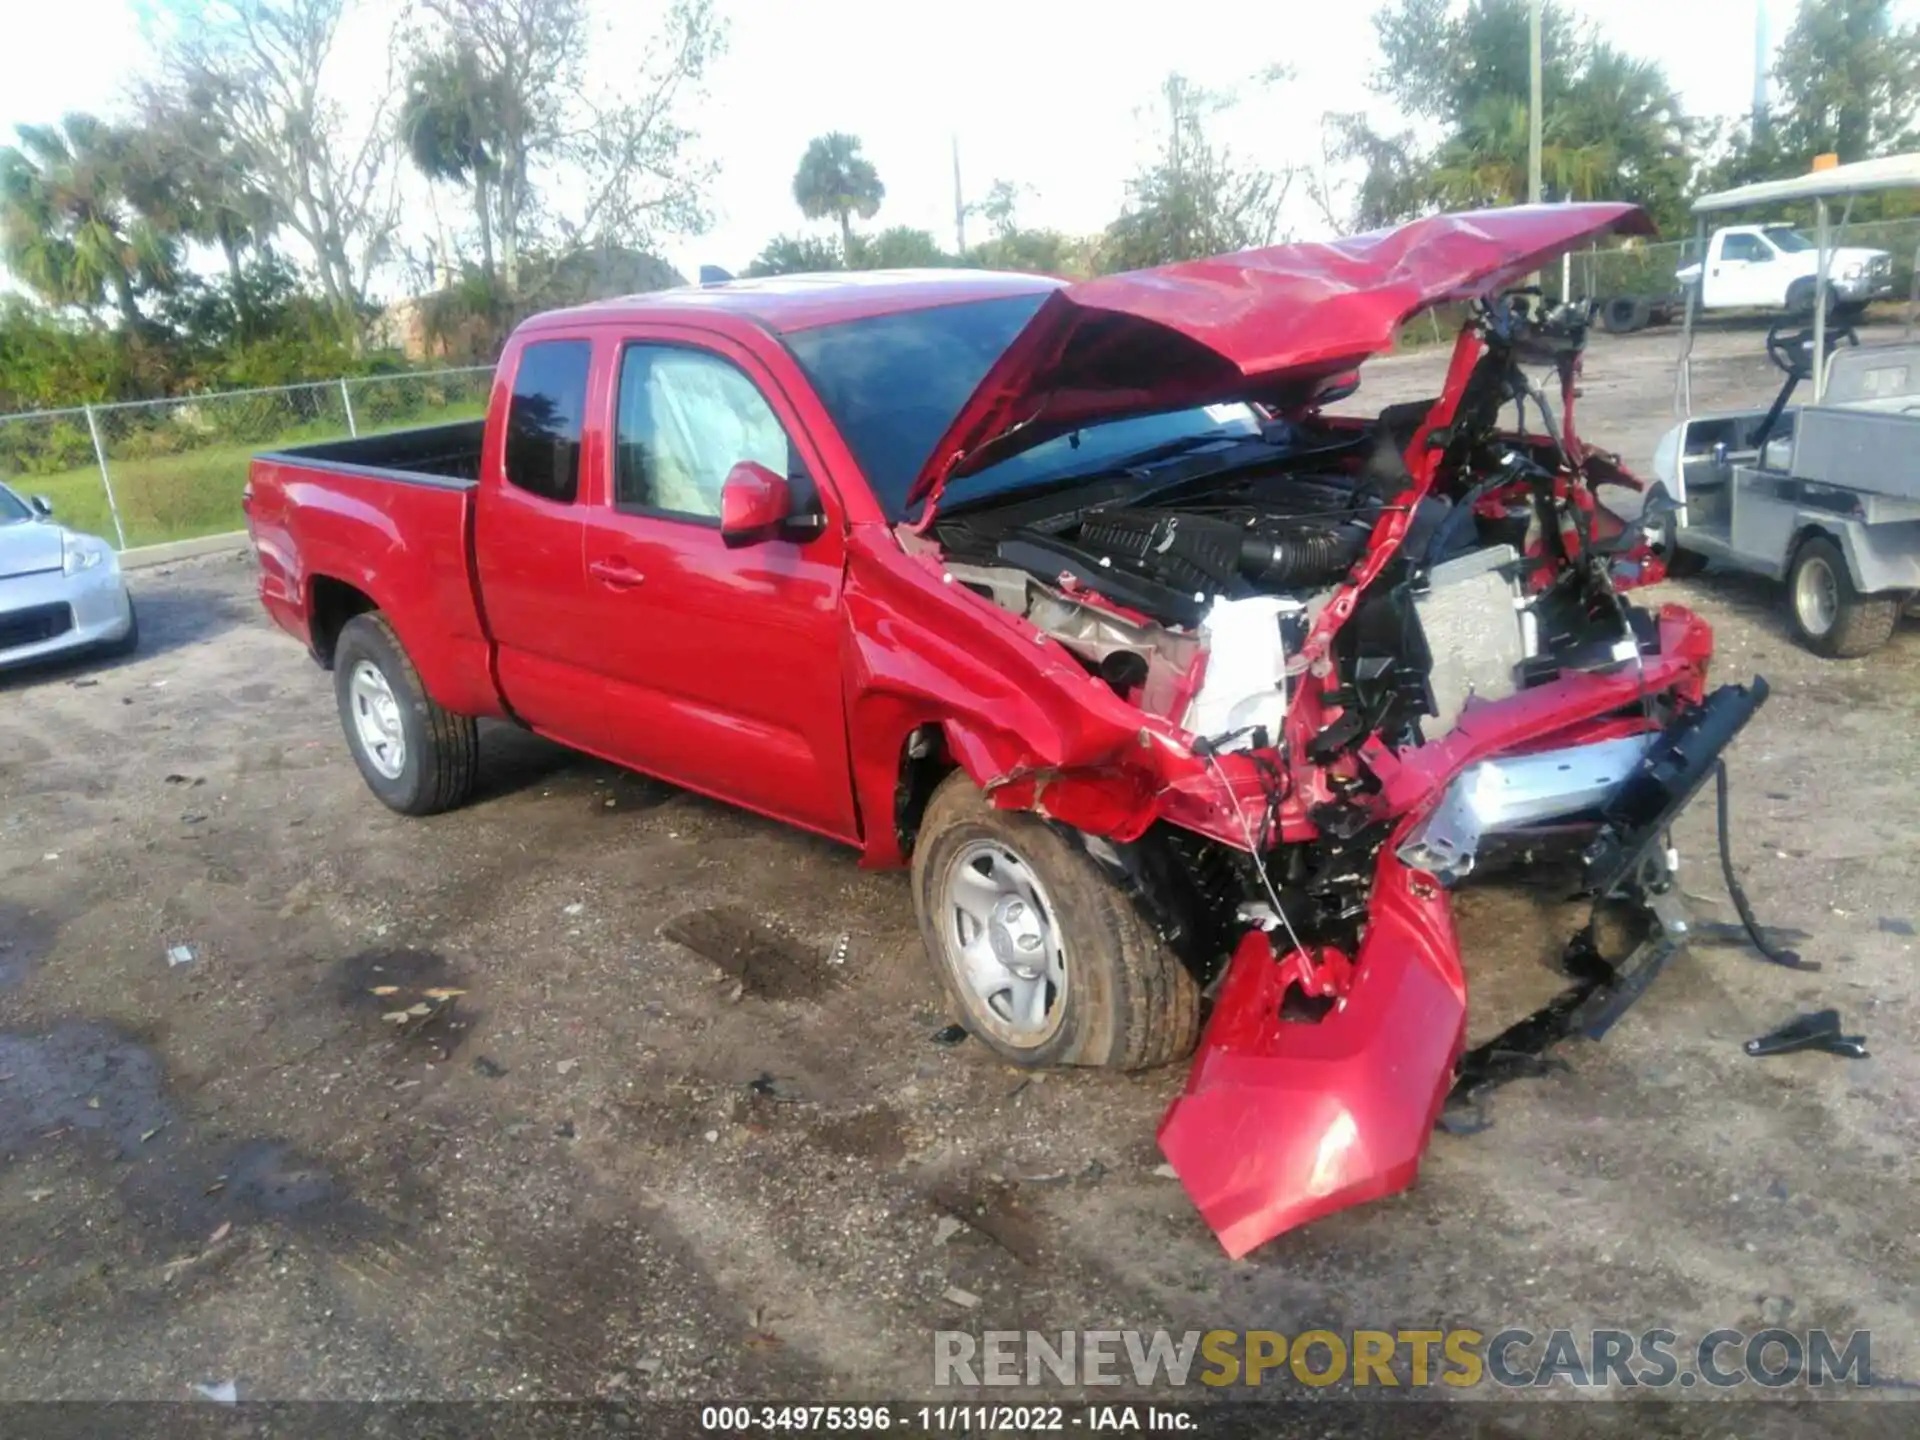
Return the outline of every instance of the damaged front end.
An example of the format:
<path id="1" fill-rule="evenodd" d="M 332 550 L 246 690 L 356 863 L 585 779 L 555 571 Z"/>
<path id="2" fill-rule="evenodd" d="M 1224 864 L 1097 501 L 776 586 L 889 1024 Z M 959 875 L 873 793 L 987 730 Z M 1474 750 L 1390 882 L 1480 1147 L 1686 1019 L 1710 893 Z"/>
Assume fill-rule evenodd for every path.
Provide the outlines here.
<path id="1" fill-rule="evenodd" d="M 1451 1089 L 1464 1099 L 1553 1041 L 1577 1033 L 1598 1040 L 1672 958 L 1689 936 L 1666 835 L 1673 820 L 1717 768 L 1721 752 L 1767 698 L 1764 680 L 1747 687 L 1726 685 L 1657 732 L 1480 761 L 1458 774 L 1424 818 L 1403 826 L 1377 851 L 1365 933 L 1329 1008 L 1305 1018 L 1290 1006 L 1303 977 L 1292 940 L 1270 923 L 1248 931 L 1232 957 L 1186 1089 L 1159 1126 L 1159 1144 L 1228 1253 L 1238 1256 L 1295 1225 L 1409 1185 Z M 1595 910 L 1624 911 L 1636 937 L 1624 957 L 1603 957 L 1594 919 L 1569 943 L 1567 965 L 1575 981 L 1560 998 L 1461 1062 L 1467 999 L 1446 891 L 1470 872 L 1482 837 L 1536 834 L 1576 824 L 1588 837 L 1578 856 Z"/>
<path id="2" fill-rule="evenodd" d="M 1459 554 L 1432 540 L 1423 559 L 1382 562 L 1379 547 L 1356 570 L 1352 609 L 1311 632 L 1280 750 L 1312 835 L 1256 858 L 1255 924 L 1236 945 L 1184 1093 L 1168 1110 L 1158 1140 L 1193 1201 L 1235 1256 L 1300 1223 L 1409 1185 L 1441 1109 L 1525 1068 L 1551 1042 L 1578 1032 L 1599 1039 L 1687 941 L 1668 829 L 1767 695 L 1764 681 L 1703 693 L 1711 640 L 1704 623 L 1674 606 L 1654 616 L 1623 593 L 1658 569 L 1623 527 L 1600 538 L 1590 468 L 1570 428 L 1550 433 L 1552 456 L 1517 433 L 1474 424 L 1475 390 L 1502 367 L 1500 324 L 1464 337 L 1449 388 L 1418 428 L 1406 454 L 1412 502 L 1447 493 L 1475 541 Z M 1465 1058 L 1466 993 L 1447 898 L 1490 850 L 1539 854 L 1573 854 L 1595 917 L 1567 946 L 1568 991 L 1539 1014 Z M 1356 917 L 1351 889 L 1330 894 L 1316 876 L 1364 867 L 1372 881 Z M 1625 953 L 1606 953 L 1594 924 L 1603 914 L 1630 937 Z M 1560 366 L 1570 411 L 1577 364 Z"/>
<path id="3" fill-rule="evenodd" d="M 1291 247 L 1168 270 L 1126 292 L 1124 276 L 1062 291 L 996 367 L 955 430 L 991 459 L 1095 415 L 1118 394 L 1205 404 L 1240 417 L 1081 482 L 1001 499 L 952 495 L 901 537 L 912 560 L 999 622 L 963 664 L 994 710 L 944 724 L 948 750 L 1000 807 L 1033 811 L 1084 837 L 1088 852 L 1125 880 L 1213 997 L 1187 1084 L 1158 1129 L 1161 1149 L 1228 1251 L 1238 1256 L 1289 1227 L 1409 1185 L 1462 1062 L 1467 1000 L 1449 894 L 1500 850 L 1558 849 L 1575 861 L 1597 916 L 1628 921 L 1626 953 L 1611 954 L 1591 924 L 1567 951 L 1573 986 L 1524 1041 L 1603 1032 L 1686 940 L 1667 829 L 1767 694 L 1763 681 L 1706 692 L 1711 631 L 1686 609 L 1635 605 L 1631 592 L 1664 574 L 1643 530 L 1610 512 L 1597 492 L 1640 483 L 1577 436 L 1573 416 L 1590 314 L 1498 286 L 1635 212 L 1571 207 L 1432 220 L 1337 247 Z M 1438 397 L 1361 420 L 1328 413 L 1359 362 L 1423 305 L 1475 296 Z M 1333 337 L 1309 353 L 1276 352 L 1269 335 L 1313 336 L 1315 323 Z M 935 451 L 939 476 L 964 475 L 964 445 Z M 897 657 L 876 655 L 871 668 L 904 683 Z M 1489 1056 L 1475 1055 L 1462 1083 L 1482 1084 Z M 1245 304 L 1201 304 L 1228 289 Z M 1157 389 L 1162 370 L 1194 378 Z"/>

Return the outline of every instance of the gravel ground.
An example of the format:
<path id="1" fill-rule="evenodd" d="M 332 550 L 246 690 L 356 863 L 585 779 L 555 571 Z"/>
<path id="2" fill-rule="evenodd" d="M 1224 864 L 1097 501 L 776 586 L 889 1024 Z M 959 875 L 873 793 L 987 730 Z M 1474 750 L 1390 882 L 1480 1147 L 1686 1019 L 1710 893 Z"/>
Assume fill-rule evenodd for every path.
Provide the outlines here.
<path id="1" fill-rule="evenodd" d="M 1565 1070 L 1500 1091 L 1484 1134 L 1438 1136 L 1412 1192 L 1315 1223 L 1230 1264 L 1158 1162 L 1152 1130 L 1183 1074 L 1016 1073 L 975 1045 L 933 1042 L 947 1018 L 914 933 L 904 878 L 861 871 L 842 849 L 502 729 L 484 739 L 484 795 L 458 814 L 407 822 L 375 803 L 346 757 L 326 677 L 263 619 L 238 556 L 134 577 L 147 641 L 139 657 L 0 680 L 0 1398 L 186 1398 L 195 1383 L 236 1380 L 244 1397 L 902 1397 L 929 1393 L 935 1328 L 1619 1327 L 1872 1329 L 1876 1375 L 1920 1381 L 1915 1276 L 1920 822 L 1915 804 L 1920 628 L 1864 662 L 1823 663 L 1789 645 L 1772 586 L 1717 575 L 1664 590 L 1715 623 L 1720 679 L 1767 674 L 1775 696 L 1732 752 L 1738 854 L 1763 920 L 1802 931 L 1818 975 L 1777 970 L 1731 941 L 1696 945 L 1603 1043 L 1564 1046 Z M 1571 912 L 1519 890 L 1480 889 L 1458 899 L 1478 1040 L 1547 999 Z M 1672 334 L 1595 344 L 1583 429 L 1642 467 L 1670 413 Z M 1741 1040 L 1826 1004 L 1869 1037 L 1873 1059 L 1745 1058 Z M 1752 333 L 1706 335 L 1695 387 L 1704 403 L 1765 401 L 1772 387 Z M 1704 917 L 1729 922 L 1705 803 L 1676 832 Z M 1376 404 L 1431 388 L 1438 353 L 1383 362 L 1367 392 Z"/>

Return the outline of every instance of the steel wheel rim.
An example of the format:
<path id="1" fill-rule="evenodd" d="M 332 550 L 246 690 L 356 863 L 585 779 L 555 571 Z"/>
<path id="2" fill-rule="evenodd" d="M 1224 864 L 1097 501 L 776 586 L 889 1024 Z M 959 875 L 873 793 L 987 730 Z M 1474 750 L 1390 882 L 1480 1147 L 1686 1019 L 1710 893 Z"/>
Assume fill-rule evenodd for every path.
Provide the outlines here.
<path id="1" fill-rule="evenodd" d="M 1008 1042 L 1020 1047 L 1038 1047 L 1059 1030 L 1065 1013 L 1069 982 L 1058 914 L 1030 862 L 999 841 L 977 840 L 962 846 L 941 876 L 938 899 L 938 928 L 945 960 L 975 1021 Z"/>
<path id="2" fill-rule="evenodd" d="M 349 676 L 348 691 L 349 709 L 359 747 L 370 765 L 385 779 L 398 779 L 404 770 L 407 758 L 406 740 L 399 703 L 383 672 L 370 661 L 361 660 Z"/>
<path id="3" fill-rule="evenodd" d="M 1824 558 L 1816 555 L 1804 559 L 1795 582 L 1794 601 L 1801 623 L 1810 634 L 1824 635 L 1832 629 L 1837 619 L 1839 602 L 1837 578 Z"/>

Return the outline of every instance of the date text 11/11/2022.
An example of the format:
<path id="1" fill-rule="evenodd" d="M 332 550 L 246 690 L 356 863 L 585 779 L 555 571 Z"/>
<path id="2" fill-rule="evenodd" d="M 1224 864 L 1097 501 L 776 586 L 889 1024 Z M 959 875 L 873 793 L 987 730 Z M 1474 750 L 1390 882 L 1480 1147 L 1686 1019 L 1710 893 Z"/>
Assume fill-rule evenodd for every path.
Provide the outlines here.
<path id="1" fill-rule="evenodd" d="M 1119 1404 L 1076 1406 L 1053 1404 L 1027 1405 L 955 1404 L 844 1406 L 822 1405 L 722 1405 L 701 1407 L 700 1429 L 709 1432 L 830 1432 L 869 1434 L 889 1432 L 968 1434 L 1009 1432 L 1023 1434 L 1077 1430 L 1092 1432 L 1197 1432 L 1200 1419 L 1188 1410 L 1150 1405 Z"/>

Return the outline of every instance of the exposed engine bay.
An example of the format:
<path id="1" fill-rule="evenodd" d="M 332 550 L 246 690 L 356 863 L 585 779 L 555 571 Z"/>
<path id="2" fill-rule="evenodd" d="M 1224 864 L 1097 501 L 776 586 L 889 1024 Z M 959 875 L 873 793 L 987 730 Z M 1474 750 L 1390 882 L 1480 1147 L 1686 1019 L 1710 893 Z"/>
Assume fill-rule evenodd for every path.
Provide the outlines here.
<path id="1" fill-rule="evenodd" d="M 1605 456 L 1585 453 L 1526 370 L 1529 363 L 1559 370 L 1569 409 L 1587 318 L 1577 307 L 1548 311 L 1530 294 L 1487 303 L 1469 329 L 1480 351 L 1457 395 L 1390 409 L 1369 423 L 1319 413 L 1264 414 L 1260 432 L 1133 463 L 1125 471 L 1054 491 L 958 509 L 936 528 L 952 577 L 1052 635 L 1121 695 L 1220 750 L 1282 746 L 1289 671 L 1300 672 L 1308 637 L 1327 602 L 1374 552 L 1383 517 L 1403 510 L 1409 523 L 1334 639 L 1330 692 L 1342 698 L 1319 750 L 1350 749 L 1374 735 L 1394 749 L 1436 740 L 1452 729 L 1471 698 L 1498 699 L 1570 669 L 1623 665 L 1657 642 L 1651 617 L 1622 601 L 1619 591 L 1647 577 L 1642 537 L 1596 504 L 1592 487 L 1603 480 L 1639 488 Z M 1417 435 L 1435 467 L 1422 494 L 1408 460 Z M 1508 406 L 1517 407 L 1519 426 L 1501 428 Z"/>

